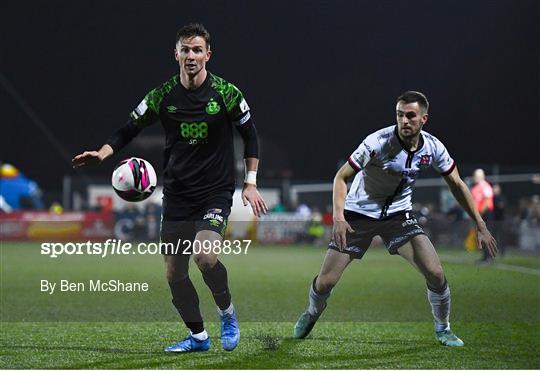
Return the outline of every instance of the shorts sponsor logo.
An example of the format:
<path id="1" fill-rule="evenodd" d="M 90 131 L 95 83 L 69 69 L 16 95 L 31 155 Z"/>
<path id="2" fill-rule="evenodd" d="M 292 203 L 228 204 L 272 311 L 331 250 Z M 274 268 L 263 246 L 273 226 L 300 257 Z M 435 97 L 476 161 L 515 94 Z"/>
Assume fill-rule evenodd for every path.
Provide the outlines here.
<path id="1" fill-rule="evenodd" d="M 416 225 L 418 224 L 417 219 L 413 218 L 412 219 L 408 219 L 406 220 L 402 223 L 402 227 L 405 227 L 409 225 Z"/>
<path id="2" fill-rule="evenodd" d="M 208 213 L 204 215 L 203 220 L 209 220 L 209 222 L 212 226 L 217 227 L 222 223 L 224 222 L 224 218 L 223 216 L 216 213 Z"/>

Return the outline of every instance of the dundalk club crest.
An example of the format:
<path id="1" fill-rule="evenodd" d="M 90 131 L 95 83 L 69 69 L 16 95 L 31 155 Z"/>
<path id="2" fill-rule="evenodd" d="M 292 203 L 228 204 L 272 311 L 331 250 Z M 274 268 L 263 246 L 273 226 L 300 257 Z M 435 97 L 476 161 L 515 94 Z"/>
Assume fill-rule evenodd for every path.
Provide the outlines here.
<path id="1" fill-rule="evenodd" d="M 420 158 L 419 166 L 422 167 L 429 167 L 431 163 L 431 155 L 422 155 Z"/>

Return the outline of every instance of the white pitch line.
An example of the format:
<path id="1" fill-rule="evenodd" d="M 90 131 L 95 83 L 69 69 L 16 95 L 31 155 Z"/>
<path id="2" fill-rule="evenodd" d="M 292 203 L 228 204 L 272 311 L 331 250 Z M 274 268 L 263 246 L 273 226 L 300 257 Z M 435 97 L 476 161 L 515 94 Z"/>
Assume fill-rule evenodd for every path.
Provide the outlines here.
<path id="1" fill-rule="evenodd" d="M 540 269 L 537 269 L 519 266 L 501 263 L 491 263 L 493 264 L 478 265 L 478 267 L 494 268 L 496 269 L 516 272 L 535 275 L 540 275 Z M 474 265 L 474 263 L 471 263 L 470 260 L 457 257 L 447 256 L 441 256 L 441 260 L 453 263 L 457 263 L 461 264 Z"/>

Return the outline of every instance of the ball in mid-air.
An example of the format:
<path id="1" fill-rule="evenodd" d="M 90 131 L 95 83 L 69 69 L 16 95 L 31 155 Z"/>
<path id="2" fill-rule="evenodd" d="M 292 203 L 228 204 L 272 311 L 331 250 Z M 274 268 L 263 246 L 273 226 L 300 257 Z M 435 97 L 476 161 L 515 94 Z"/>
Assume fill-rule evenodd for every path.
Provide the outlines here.
<path id="1" fill-rule="evenodd" d="M 121 161 L 116 166 L 112 175 L 112 186 L 118 196 L 127 201 L 134 202 L 145 200 L 153 193 L 157 183 L 157 177 L 154 169 L 149 162 L 140 158 L 132 157 Z"/>

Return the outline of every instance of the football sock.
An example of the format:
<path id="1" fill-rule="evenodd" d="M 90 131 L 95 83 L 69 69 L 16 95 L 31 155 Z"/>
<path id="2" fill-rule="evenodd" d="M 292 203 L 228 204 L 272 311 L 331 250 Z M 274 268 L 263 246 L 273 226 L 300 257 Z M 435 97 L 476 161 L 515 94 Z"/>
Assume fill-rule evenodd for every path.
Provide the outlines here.
<path id="1" fill-rule="evenodd" d="M 326 293 L 320 293 L 316 291 L 315 284 L 317 277 L 317 275 L 310 286 L 309 295 L 309 303 L 308 312 L 313 316 L 318 316 L 322 313 L 326 306 L 326 302 L 328 298 L 329 298 L 331 294 L 331 290 Z"/>
<path id="2" fill-rule="evenodd" d="M 203 341 L 207 339 L 208 338 L 208 334 L 207 334 L 206 330 L 203 330 L 203 331 L 199 333 L 195 333 L 191 332 L 191 336 L 195 339 L 199 341 Z"/>
<path id="3" fill-rule="evenodd" d="M 428 287 L 427 294 L 429 303 L 431 304 L 433 317 L 435 322 L 435 331 L 442 331 L 446 330 L 450 328 L 449 318 L 451 302 L 451 296 L 449 287 L 446 278 L 444 283 L 441 288 L 437 288 L 431 287 L 428 283 Z"/>
<path id="4" fill-rule="evenodd" d="M 231 303 L 229 307 L 227 309 L 223 310 L 222 310 L 218 308 L 218 312 L 221 316 L 225 314 L 227 314 L 232 315 L 234 312 L 234 307 L 232 303 Z"/>
<path id="5" fill-rule="evenodd" d="M 203 320 L 199 308 L 199 299 L 196 291 L 189 277 L 186 278 L 179 281 L 169 282 L 170 289 L 173 297 L 172 302 L 186 325 L 192 333 L 197 334 L 202 333 L 204 330 Z"/>
<path id="6" fill-rule="evenodd" d="M 216 304 L 220 310 L 225 310 L 229 308 L 231 304 L 231 295 L 228 286 L 228 280 L 227 271 L 224 265 L 218 260 L 216 264 L 213 267 L 202 272 L 202 275 L 205 282 L 210 289 L 214 298 Z"/>

